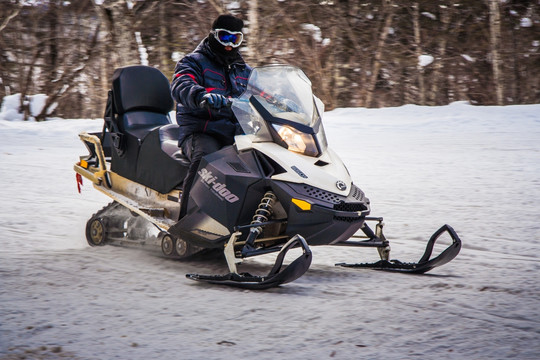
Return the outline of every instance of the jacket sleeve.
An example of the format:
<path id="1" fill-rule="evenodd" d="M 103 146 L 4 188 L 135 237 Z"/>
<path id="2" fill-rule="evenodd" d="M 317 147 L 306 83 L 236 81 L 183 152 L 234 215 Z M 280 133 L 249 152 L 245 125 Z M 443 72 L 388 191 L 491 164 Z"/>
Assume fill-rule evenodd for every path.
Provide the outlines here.
<path id="1" fill-rule="evenodd" d="M 200 85 L 203 81 L 202 71 L 200 66 L 196 60 L 191 56 L 187 56 L 179 61 L 176 66 L 171 85 L 171 92 L 175 101 L 187 108 L 198 109 L 202 97 L 206 92 L 205 88 Z"/>

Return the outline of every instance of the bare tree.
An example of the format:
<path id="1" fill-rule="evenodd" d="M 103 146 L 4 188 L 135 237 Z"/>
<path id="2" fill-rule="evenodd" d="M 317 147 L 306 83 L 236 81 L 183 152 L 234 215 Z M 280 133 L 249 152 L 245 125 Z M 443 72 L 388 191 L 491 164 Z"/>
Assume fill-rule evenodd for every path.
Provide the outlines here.
<path id="1" fill-rule="evenodd" d="M 249 22 L 249 51 L 248 56 L 251 60 L 251 62 L 255 65 L 260 63 L 259 38 L 259 19 L 258 0 L 249 0 L 248 20 Z"/>
<path id="2" fill-rule="evenodd" d="M 419 6 L 416 1 L 412 6 L 412 15 L 413 21 L 414 35 L 415 53 L 417 61 L 417 67 L 416 65 L 419 90 L 419 98 L 418 100 L 420 105 L 424 105 L 426 101 L 426 96 L 424 82 L 424 67 L 419 60 L 422 54 L 422 42 L 419 17 L 420 17 L 419 10 Z"/>
<path id="3" fill-rule="evenodd" d="M 23 4 L 22 2 L 18 2 L 16 7 L 6 16 L 0 25 L 0 32 L 2 32 L 13 18 L 15 18 L 20 12 L 23 6 Z"/>
<path id="4" fill-rule="evenodd" d="M 431 91 L 432 98 L 431 105 L 442 105 L 444 102 L 440 93 L 439 93 L 442 89 L 442 83 L 444 79 L 443 73 L 444 61 L 446 57 L 447 46 L 448 42 L 450 25 L 453 12 L 453 8 L 443 4 L 439 4 L 440 21 L 439 30 L 437 38 L 437 52 L 434 64 L 433 78 L 430 93 Z M 458 24 L 454 25 L 454 31 L 459 30 L 461 25 L 458 19 Z M 444 97 L 446 101 L 446 97 Z"/>
<path id="5" fill-rule="evenodd" d="M 367 85 L 365 102 L 366 106 L 374 106 L 373 96 L 375 91 L 375 88 L 381 67 L 381 61 L 383 52 L 385 47 L 384 46 L 387 37 L 390 31 L 394 14 L 394 5 L 392 0 L 383 0 L 383 11 L 385 15 L 383 25 L 380 31 L 380 35 L 378 39 L 372 65 L 371 76 Z"/>
<path id="6" fill-rule="evenodd" d="M 126 0 L 106 0 L 101 4 L 94 3 L 96 11 L 98 14 L 102 23 L 106 25 L 107 32 L 107 36 L 105 40 L 109 45 L 107 50 L 112 56 L 112 66 L 115 68 L 128 65 L 132 65 L 137 62 L 137 58 L 135 38 L 133 27 L 135 20 L 133 9 L 129 7 Z"/>
<path id="7" fill-rule="evenodd" d="M 499 4 L 499 0 L 489 0 L 489 19 L 490 41 L 493 75 L 493 84 L 495 88 L 496 96 L 496 103 L 500 105 L 504 104 L 503 92 L 504 82 L 503 75 L 501 69 L 500 45 L 501 43 L 501 22 Z"/>
<path id="8" fill-rule="evenodd" d="M 49 113 L 49 110 L 58 99 L 72 87 L 76 84 L 75 79 L 85 70 L 92 59 L 95 53 L 99 31 L 99 24 L 95 29 L 92 38 L 80 60 L 78 62 L 78 66 L 74 68 L 70 68 L 69 71 L 64 71 L 60 72 L 61 75 L 56 79 L 52 81 L 53 86 L 49 87 L 47 94 L 48 95 L 47 100 L 41 112 L 36 117 L 36 121 L 43 121 Z"/>

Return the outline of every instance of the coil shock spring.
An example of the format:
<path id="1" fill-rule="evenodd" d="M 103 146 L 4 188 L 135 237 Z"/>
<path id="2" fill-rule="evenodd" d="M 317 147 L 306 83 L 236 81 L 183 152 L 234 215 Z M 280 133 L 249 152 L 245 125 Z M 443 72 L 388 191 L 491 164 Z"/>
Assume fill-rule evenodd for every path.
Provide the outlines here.
<path id="1" fill-rule="evenodd" d="M 275 194 L 271 191 L 267 191 L 264 195 L 259 204 L 251 221 L 251 225 L 256 225 L 261 224 L 268 221 L 273 212 L 273 206 L 277 198 Z M 262 232 L 262 226 L 255 226 L 250 228 L 250 232 L 247 239 L 244 247 L 243 252 L 254 249 L 253 247 L 255 240 Z"/>
<path id="2" fill-rule="evenodd" d="M 273 210 L 273 206 L 276 200 L 276 196 L 272 191 L 268 191 L 261 200 L 251 222 L 251 225 L 259 224 L 267 221 L 272 214 Z M 256 227 L 259 234 L 263 231 L 261 227 Z"/>

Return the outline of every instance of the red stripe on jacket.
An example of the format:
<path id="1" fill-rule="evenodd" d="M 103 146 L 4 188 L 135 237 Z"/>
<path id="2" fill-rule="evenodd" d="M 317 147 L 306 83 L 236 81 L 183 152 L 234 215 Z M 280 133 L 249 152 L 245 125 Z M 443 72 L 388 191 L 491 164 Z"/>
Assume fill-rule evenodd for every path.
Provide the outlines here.
<path id="1" fill-rule="evenodd" d="M 178 78 L 182 76 L 187 76 L 191 78 L 196 84 L 197 82 L 194 75 L 187 73 L 181 74 L 183 73 L 178 73 L 180 74 L 176 74 L 175 77 Z"/>

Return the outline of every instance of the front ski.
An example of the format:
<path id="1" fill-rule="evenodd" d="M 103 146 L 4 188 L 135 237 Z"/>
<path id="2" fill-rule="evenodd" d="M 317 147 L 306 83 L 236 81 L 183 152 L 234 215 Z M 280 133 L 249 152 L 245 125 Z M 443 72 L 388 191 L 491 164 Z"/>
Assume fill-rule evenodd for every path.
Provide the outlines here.
<path id="1" fill-rule="evenodd" d="M 340 263 L 335 265 L 338 266 L 356 268 L 369 268 L 377 270 L 419 274 L 425 273 L 436 267 L 446 264 L 455 258 L 458 254 L 461 248 L 461 241 L 459 237 L 452 227 L 448 225 L 444 225 L 433 234 L 428 242 L 424 253 L 420 260 L 416 263 L 405 263 L 398 260 L 381 260 L 374 263 L 364 263 L 352 264 Z M 452 239 L 452 244 L 437 256 L 431 259 L 433 248 L 436 241 L 443 232 L 448 232 Z"/>
<path id="2" fill-rule="evenodd" d="M 292 238 L 280 249 L 274 265 L 270 272 L 265 276 L 256 276 L 246 273 L 241 273 L 233 272 L 223 275 L 213 275 L 185 274 L 188 279 L 215 284 L 225 285 L 247 289 L 256 290 L 263 290 L 279 286 L 279 285 L 291 282 L 302 276 L 308 269 L 312 260 L 312 253 L 307 243 L 303 237 L 297 235 Z M 288 265 L 284 267 L 283 263 L 286 253 L 292 248 L 297 246 L 301 247 L 303 251 L 301 255 Z"/>

